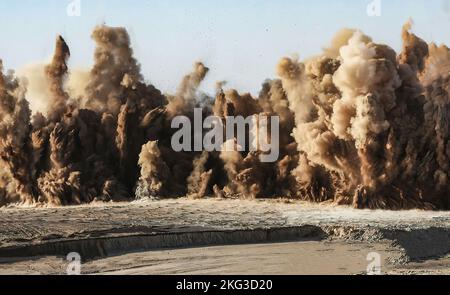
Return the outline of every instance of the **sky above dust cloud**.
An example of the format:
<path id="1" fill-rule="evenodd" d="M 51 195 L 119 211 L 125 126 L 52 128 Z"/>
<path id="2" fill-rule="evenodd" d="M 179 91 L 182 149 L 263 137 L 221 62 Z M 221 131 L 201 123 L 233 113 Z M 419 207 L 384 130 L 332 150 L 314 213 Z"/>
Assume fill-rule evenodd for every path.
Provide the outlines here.
<path id="1" fill-rule="evenodd" d="M 179 82 L 185 73 L 190 71 L 195 61 L 202 61 L 212 69 L 201 89 L 213 94 L 216 81 L 227 80 L 229 86 L 241 91 L 257 94 L 264 79 L 275 77 L 275 66 L 283 56 L 299 55 L 302 59 L 319 53 L 322 47 L 327 45 L 336 31 L 343 27 L 358 28 L 378 42 L 388 44 L 398 51 L 400 47 L 401 26 L 411 17 L 414 21 L 413 31 L 427 41 L 450 44 L 450 0 L 381 0 L 381 16 L 369 17 L 366 10 L 370 0 L 318 0 L 314 1 L 298 0 L 230 0 L 226 1 L 192 0 L 81 0 L 81 16 L 68 16 L 66 9 L 71 0 L 0 0 L 0 56 L 3 60 L 6 68 L 18 69 L 26 64 L 48 60 L 53 52 L 53 42 L 57 34 L 62 34 L 68 43 L 72 52 L 70 67 L 88 68 L 92 65 L 94 44 L 90 37 L 94 25 L 104 23 L 111 26 L 124 26 L 129 30 L 135 55 L 141 64 L 146 79 L 164 91 L 174 93 Z"/>

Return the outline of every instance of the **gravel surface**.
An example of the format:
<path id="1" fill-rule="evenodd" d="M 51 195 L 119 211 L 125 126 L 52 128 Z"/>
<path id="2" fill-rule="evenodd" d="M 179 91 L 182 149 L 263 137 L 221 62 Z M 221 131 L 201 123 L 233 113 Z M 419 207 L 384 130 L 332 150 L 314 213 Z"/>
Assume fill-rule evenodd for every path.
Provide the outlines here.
<path id="1" fill-rule="evenodd" d="M 0 209 L 0 247 L 36 241 L 47 241 L 62 238 L 84 238 L 125 234 L 144 231 L 165 232 L 171 232 L 193 230 L 228 230 L 291 227 L 306 225 L 329 226 L 398 230 L 409 230 L 428 229 L 433 227 L 444 228 L 450 228 L 450 212 L 400 211 L 387 211 L 357 210 L 346 207 L 339 207 L 328 205 L 320 205 L 298 202 L 229 200 L 193 200 L 181 199 L 179 200 L 145 201 L 117 204 L 100 204 L 87 206 L 56 208 L 16 208 Z"/>

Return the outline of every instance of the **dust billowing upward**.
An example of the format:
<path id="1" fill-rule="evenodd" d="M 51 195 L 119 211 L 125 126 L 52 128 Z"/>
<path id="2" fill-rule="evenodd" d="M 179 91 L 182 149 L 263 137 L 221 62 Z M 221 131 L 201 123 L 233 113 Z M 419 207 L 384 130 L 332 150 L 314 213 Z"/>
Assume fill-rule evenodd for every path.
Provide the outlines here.
<path id="1" fill-rule="evenodd" d="M 164 95 L 155 87 L 145 82 L 133 52 L 126 29 L 101 26 L 95 28 L 92 37 L 96 44 L 93 66 L 89 73 L 71 72 L 67 65 L 70 54 L 69 47 L 61 36 L 57 38 L 54 56 L 39 79 L 46 81 L 33 88 L 33 92 L 43 88 L 37 97 L 45 97 L 44 101 L 32 102 L 47 112 L 32 111 L 28 102 L 27 81 L 18 79 L 12 71 L 5 72 L 0 64 L 0 205 L 15 203 L 46 205 L 65 205 L 87 203 L 97 200 L 108 201 L 188 196 L 195 198 L 213 197 L 230 198 L 263 198 L 284 197 L 312 201 L 352 205 L 358 208 L 423 209 L 450 209 L 450 49 L 444 45 L 428 44 L 411 32 L 411 23 L 407 23 L 402 31 L 403 52 L 397 53 L 387 45 L 378 44 L 360 31 L 347 29 L 340 31 L 329 45 L 321 54 L 303 61 L 293 58 L 283 58 L 277 68 L 279 79 L 265 80 L 258 97 L 224 88 L 225 83 L 219 81 L 214 98 L 197 90 L 210 70 L 200 62 L 195 63 L 193 71 L 186 75 L 174 95 Z M 194 120 L 194 108 L 202 108 L 203 117 L 213 115 L 223 120 L 230 116 L 278 116 L 280 120 L 280 147 L 278 160 L 273 163 L 260 162 L 260 150 L 231 151 L 175 152 L 171 146 L 172 135 L 177 131 L 171 128 L 172 118 L 181 115 Z M 223 146 L 237 146 L 237 139 L 228 139 Z M 246 130 L 247 135 L 256 131 Z"/>

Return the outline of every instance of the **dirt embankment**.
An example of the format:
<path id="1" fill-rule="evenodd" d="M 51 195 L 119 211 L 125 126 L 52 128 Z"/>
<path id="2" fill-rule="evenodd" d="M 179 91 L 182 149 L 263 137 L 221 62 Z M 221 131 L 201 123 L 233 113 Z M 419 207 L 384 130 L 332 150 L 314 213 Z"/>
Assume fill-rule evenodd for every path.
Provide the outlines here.
<path id="1" fill-rule="evenodd" d="M 188 256 L 190 250 L 194 261 L 196 256 L 194 247 L 205 247 L 203 253 L 214 252 L 215 247 L 223 247 L 221 251 L 231 257 L 239 248 L 249 263 L 246 269 L 227 268 L 230 273 L 251 273 L 251 255 L 244 255 L 248 251 L 256 247 L 255 257 L 272 257 L 267 252 L 280 251 L 287 255 L 266 262 L 271 265 L 290 256 L 306 259 L 314 257 L 309 263 L 321 265 L 321 259 L 328 257 L 334 261 L 328 273 L 338 273 L 339 269 L 347 269 L 343 273 L 357 273 L 368 263 L 364 259 L 368 251 L 375 250 L 383 255 L 385 263 L 393 266 L 388 270 L 408 273 L 416 271 L 419 267 L 408 269 L 410 265 L 430 259 L 444 259 L 450 252 L 450 212 L 402 211 L 398 212 L 388 211 L 355 210 L 350 208 L 327 205 L 315 205 L 297 202 L 228 200 L 183 200 L 143 201 L 126 204 L 100 204 L 89 206 L 58 208 L 12 208 L 0 210 L 0 269 L 13 271 L 17 264 L 29 265 L 30 257 L 63 257 L 71 252 L 78 252 L 87 264 L 87 270 L 92 273 L 119 270 L 114 265 L 121 265 L 119 258 L 127 260 L 129 268 L 142 268 L 142 273 L 153 271 L 157 273 L 183 273 L 183 263 L 177 260 Z M 180 266 L 178 270 L 157 263 L 156 254 L 167 253 L 168 249 L 173 249 L 175 261 L 170 262 Z M 157 269 L 139 263 L 143 255 L 157 264 Z M 280 273 L 301 273 L 301 269 L 281 267 Z M 219 262 L 211 253 L 212 268 L 220 272 Z M 353 264 L 350 253 L 359 253 Z M 315 267 L 307 267 L 308 263 L 302 265 L 311 272 Z M 268 267 L 267 273 L 279 273 Z M 63 265 L 60 258 L 53 265 Z M 327 270 L 319 267 L 314 273 Z M 104 262 L 110 267 L 100 268 Z M 202 273 L 200 269 L 191 273 Z M 48 260 L 44 265 L 52 265 Z M 257 248 L 256 244 L 266 245 Z M 53 273 L 48 270 L 42 273 Z"/>

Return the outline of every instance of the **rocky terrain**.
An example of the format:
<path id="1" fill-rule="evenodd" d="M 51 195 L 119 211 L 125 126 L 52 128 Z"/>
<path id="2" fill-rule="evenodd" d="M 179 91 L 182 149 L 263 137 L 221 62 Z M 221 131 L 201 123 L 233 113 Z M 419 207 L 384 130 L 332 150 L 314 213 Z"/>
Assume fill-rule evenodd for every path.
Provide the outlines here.
<path id="1" fill-rule="evenodd" d="M 142 274 L 247 274 L 251 273 L 278 274 L 359 274 L 366 272 L 369 253 L 376 252 L 382 257 L 383 273 L 392 274 L 450 274 L 450 212 L 358 210 L 347 207 L 337 207 L 330 204 L 314 204 L 281 200 L 260 201 L 248 200 L 199 200 L 180 199 L 176 200 L 147 200 L 130 203 L 102 204 L 59 208 L 0 208 L 0 274 L 64 274 L 67 266 L 66 255 L 71 252 L 78 252 L 83 260 L 83 273 Z"/>

